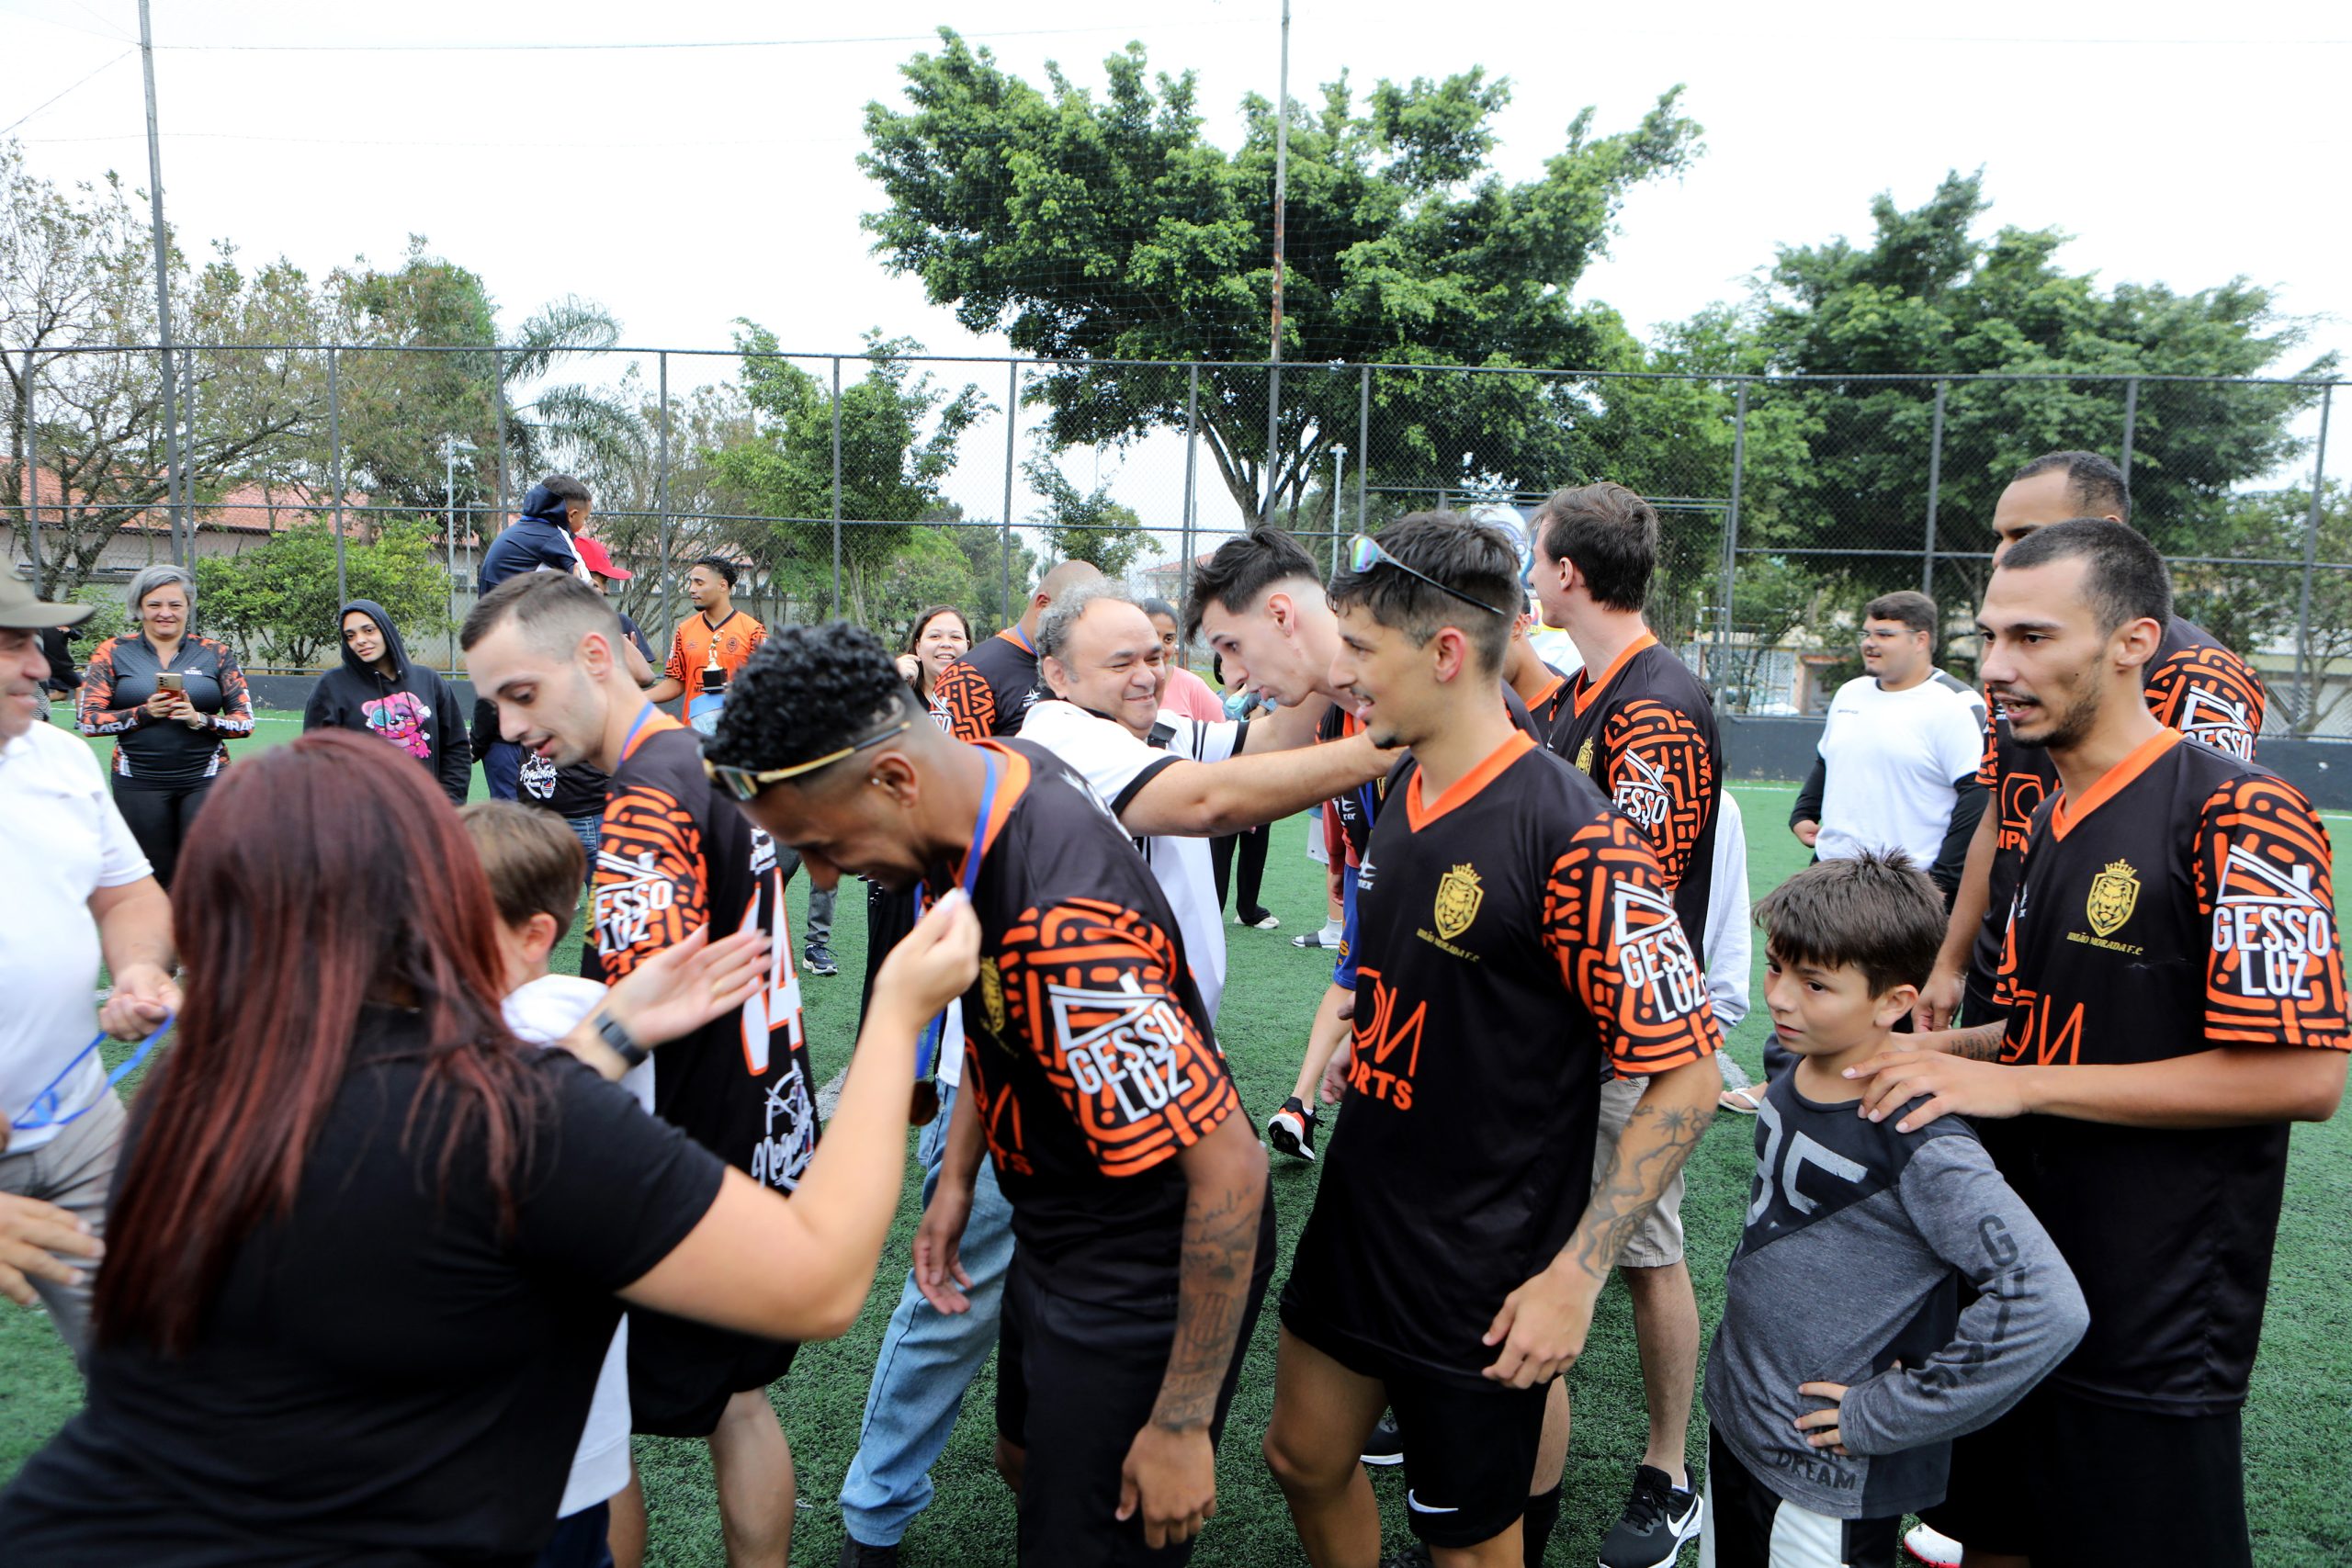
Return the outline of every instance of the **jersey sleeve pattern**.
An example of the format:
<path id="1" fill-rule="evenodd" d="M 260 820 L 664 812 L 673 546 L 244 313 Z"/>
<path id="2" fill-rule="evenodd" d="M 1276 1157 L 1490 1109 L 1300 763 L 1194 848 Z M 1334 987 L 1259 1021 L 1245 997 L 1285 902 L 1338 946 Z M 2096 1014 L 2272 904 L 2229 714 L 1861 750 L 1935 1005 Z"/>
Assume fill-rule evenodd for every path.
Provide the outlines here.
<path id="1" fill-rule="evenodd" d="M 686 626 L 683 623 L 674 629 L 670 650 L 663 672 L 665 678 L 684 684 L 687 679 Z"/>
<path id="2" fill-rule="evenodd" d="M 606 805 L 593 884 L 594 935 L 605 980 L 616 983 L 647 960 L 684 940 L 709 921 L 709 891 L 704 875 L 701 831 L 697 819 L 665 791 L 637 784 L 616 790 Z"/>
<path id="3" fill-rule="evenodd" d="M 2228 649 L 2209 645 L 2186 648 L 2169 657 L 2148 677 L 2144 692 L 2152 712 L 2165 725 L 2214 750 L 2252 761 L 2267 705 L 2267 693 L 2257 674 L 2241 659 Z"/>
<path id="4" fill-rule="evenodd" d="M 1704 1057 L 1720 1047 L 1704 978 L 1644 834 L 1623 817 L 1611 814 L 1578 830 L 1549 873 L 1544 892 L 1543 936 L 1567 982 L 1595 1020 L 1604 1047 L 1620 1077 L 1660 1073 Z"/>
<path id="5" fill-rule="evenodd" d="M 995 703 L 993 691 L 980 671 L 961 660 L 942 671 L 933 684 L 933 711 L 949 734 L 961 741 L 975 742 L 990 738 L 994 730 Z"/>
<path id="6" fill-rule="evenodd" d="M 2205 1037 L 2215 1044 L 2303 1045 L 2347 1049 L 2346 989 L 2339 932 L 2335 924 L 2330 839 L 2302 795 L 2272 777 L 2252 776 L 2234 780 L 2208 800 L 2201 816 L 2195 868 L 2198 910 L 2210 926 L 2205 980 Z"/>
<path id="7" fill-rule="evenodd" d="M 209 638 L 196 638 L 198 645 L 210 653 L 214 660 L 216 680 L 220 691 L 221 704 L 220 711 L 208 716 L 210 729 L 219 734 L 240 736 L 252 735 L 254 722 L 248 683 L 232 651 L 225 644 Z"/>
<path id="8" fill-rule="evenodd" d="M 1641 829 L 1654 852 L 1668 892 L 1679 886 L 1691 868 L 1693 855 L 1706 828 L 1715 792 L 1714 767 L 1705 739 L 1686 713 L 1653 698 L 1635 698 L 1613 712 L 1603 728 L 1602 745 L 1608 786 L 1613 804 Z"/>
<path id="9" fill-rule="evenodd" d="M 1012 1039 L 1025 1042 L 1077 1124 L 1082 1142 L 1101 1172 L 1115 1179 L 1147 1172 L 1196 1142 L 1239 1109 L 1238 1096 L 1221 1057 L 1179 1003 L 1175 987 L 1177 951 L 1172 941 L 1148 918 L 1110 902 L 1070 898 L 1042 910 L 1031 909 L 1008 929 L 998 956 Z"/>
<path id="10" fill-rule="evenodd" d="M 78 705 L 78 726 L 85 735 L 95 736 L 121 733 L 138 726 L 141 711 L 138 705 L 119 709 L 112 706 L 117 677 L 115 660 L 118 640 L 110 638 L 94 650 L 85 670 Z"/>
<path id="11" fill-rule="evenodd" d="M 1976 774 L 1976 782 L 1989 791 L 1996 790 L 1999 783 L 1998 761 L 1998 708 L 1996 704 L 1988 701 L 1983 716 L 1984 739 L 1982 751 Z"/>

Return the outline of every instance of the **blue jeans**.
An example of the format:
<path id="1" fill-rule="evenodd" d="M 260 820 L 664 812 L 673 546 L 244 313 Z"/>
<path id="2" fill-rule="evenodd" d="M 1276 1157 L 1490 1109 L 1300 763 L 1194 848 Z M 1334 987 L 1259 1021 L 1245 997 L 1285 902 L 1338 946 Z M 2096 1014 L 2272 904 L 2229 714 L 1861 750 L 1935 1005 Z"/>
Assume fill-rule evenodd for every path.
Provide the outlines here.
<path id="1" fill-rule="evenodd" d="M 928 1472 L 952 1432 L 965 1393 L 996 1345 L 1005 1280 L 1013 1251 L 1010 1205 L 1001 1194 L 991 1163 L 984 1158 L 976 1183 L 972 1211 L 961 1243 L 960 1261 L 973 1281 L 967 1313 L 941 1314 L 923 1299 L 910 1272 L 882 1342 L 865 1412 L 860 1443 L 839 1498 L 849 1536 L 868 1546 L 895 1546 L 934 1493 Z M 922 1194 L 927 1207 L 936 1184 L 956 1091 L 942 1085 L 940 1114 L 923 1130 L 917 1150 L 925 1168 Z"/>
<path id="2" fill-rule="evenodd" d="M 481 761 L 490 798 L 514 801 L 518 797 L 521 752 L 519 746 L 501 740 L 493 742 L 483 750 Z"/>

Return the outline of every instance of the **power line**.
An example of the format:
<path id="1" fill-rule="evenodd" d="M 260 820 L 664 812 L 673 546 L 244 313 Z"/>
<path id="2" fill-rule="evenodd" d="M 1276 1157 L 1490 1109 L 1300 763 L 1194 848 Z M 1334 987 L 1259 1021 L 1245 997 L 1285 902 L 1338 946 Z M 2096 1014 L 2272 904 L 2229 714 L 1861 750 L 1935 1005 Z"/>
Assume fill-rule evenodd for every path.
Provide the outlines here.
<path id="1" fill-rule="evenodd" d="M 5 127 L 0 127 L 0 136 L 5 136 L 82 86 L 99 74 L 137 51 L 135 45 L 105 62 L 86 74 Z"/>
<path id="2" fill-rule="evenodd" d="M 609 42 L 571 41 L 332 44 L 185 44 L 166 47 L 182 51 L 253 52 L 588 52 L 661 51 L 824 47 L 937 41 L 936 30 L 912 34 L 776 39 Z M 992 39 L 1074 36 L 1132 31 L 1134 24 L 1107 24 L 1084 27 L 960 33 L 966 39 Z M 1229 27 L 1238 24 L 1217 19 L 1180 25 L 1186 29 Z"/>

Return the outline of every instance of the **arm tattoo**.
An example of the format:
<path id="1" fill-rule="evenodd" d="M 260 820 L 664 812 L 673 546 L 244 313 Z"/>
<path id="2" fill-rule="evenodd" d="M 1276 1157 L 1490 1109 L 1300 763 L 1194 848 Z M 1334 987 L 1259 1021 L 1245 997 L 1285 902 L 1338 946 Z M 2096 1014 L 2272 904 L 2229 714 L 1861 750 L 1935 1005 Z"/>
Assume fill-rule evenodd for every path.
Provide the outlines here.
<path id="1" fill-rule="evenodd" d="M 1652 1106 L 1645 1096 L 1634 1109 L 1607 1169 L 1595 1188 L 1565 1254 L 1594 1280 L 1605 1280 L 1631 1237 L 1656 1206 L 1675 1174 L 1680 1170 L 1713 1118 L 1713 1105 L 1694 1109 L 1679 1105 Z"/>
<path id="2" fill-rule="evenodd" d="M 1213 1419 L 1218 1393 L 1232 1359 L 1241 1324 L 1246 1316 L 1264 1191 L 1262 1178 L 1208 1189 L 1195 1188 L 1190 1196 L 1183 1233 L 1177 1324 L 1163 1381 L 1152 1416 L 1153 1424 L 1173 1430 L 1204 1427 Z"/>
<path id="3" fill-rule="evenodd" d="M 1994 1061 L 2000 1059 L 2007 1025 L 1996 1022 L 1953 1032 L 1945 1050 L 1947 1054 L 1971 1060 Z"/>

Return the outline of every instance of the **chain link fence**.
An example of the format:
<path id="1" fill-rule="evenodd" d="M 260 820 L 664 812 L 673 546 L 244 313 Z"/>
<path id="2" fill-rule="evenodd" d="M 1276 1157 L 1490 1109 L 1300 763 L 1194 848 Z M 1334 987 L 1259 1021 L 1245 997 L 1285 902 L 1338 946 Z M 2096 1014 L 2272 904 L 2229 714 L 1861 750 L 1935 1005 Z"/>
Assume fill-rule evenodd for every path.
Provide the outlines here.
<path id="1" fill-rule="evenodd" d="M 1052 362 L 923 356 L 877 339 L 860 354 L 624 349 L 573 353 L 314 345 L 175 348 L 141 347 L 0 354 L 9 403 L 0 497 L 6 564 L 48 592 L 104 597 L 152 559 L 195 563 L 205 624 L 261 667 L 308 668 L 334 660 L 334 606 L 345 595 L 377 597 L 396 612 L 414 653 L 452 668 L 481 551 L 545 472 L 575 472 L 596 495 L 594 535 L 632 575 L 617 597 L 660 646 L 686 613 L 685 571 L 709 555 L 737 568 L 737 604 L 774 625 L 848 615 L 897 642 L 923 606 L 956 604 L 982 636 L 1015 618 L 1039 572 L 1055 559 L 1087 558 L 1146 592 L 1181 602 L 1188 563 L 1260 518 L 1291 528 L 1327 567 L 1345 537 L 1424 507 L 1506 508 L 1522 516 L 1556 486 L 1615 479 L 1652 499 L 1664 523 L 1664 556 L 1650 617 L 1737 714 L 1809 713 L 1849 673 L 1860 605 L 1891 588 L 1924 589 L 1945 611 L 1947 669 L 1973 673 L 1971 615 L 1989 572 L 1993 503 L 2016 467 L 2043 451 L 2083 447 L 2117 458 L 2131 477 L 2134 519 L 2172 560 L 2182 612 L 2252 659 L 2270 687 L 2274 729 L 2352 736 L 2352 503 L 2328 464 L 2334 382 L 2105 375 L 1795 377 L 1580 373 L 1413 366 Z"/>

